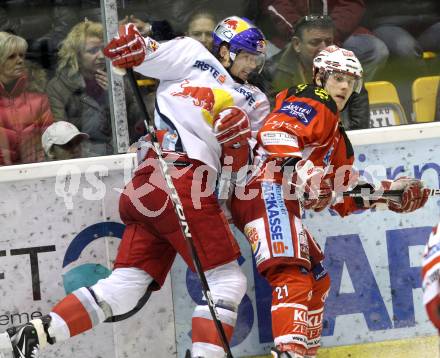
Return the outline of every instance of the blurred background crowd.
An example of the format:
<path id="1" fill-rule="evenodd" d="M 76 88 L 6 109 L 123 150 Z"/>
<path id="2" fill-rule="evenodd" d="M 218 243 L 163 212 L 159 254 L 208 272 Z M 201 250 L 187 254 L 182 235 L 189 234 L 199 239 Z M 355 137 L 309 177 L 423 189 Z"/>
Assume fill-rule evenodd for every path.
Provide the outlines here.
<path id="1" fill-rule="evenodd" d="M 360 94 L 353 96 L 342 114 L 343 125 L 348 130 L 352 130 L 427 122 L 440 121 L 440 98 L 438 86 L 440 76 L 440 2 L 436 0 L 228 0 L 219 1 L 194 0 L 117 0 L 119 24 L 134 22 L 144 36 L 150 36 L 160 42 L 184 35 L 193 37 L 210 50 L 212 43 L 211 33 L 218 21 L 230 15 L 246 17 L 262 29 L 268 41 L 266 64 L 262 72 L 251 79 L 251 83 L 261 88 L 271 99 L 284 88 L 311 81 L 313 57 L 323 48 L 331 44 L 336 44 L 354 52 L 362 63 L 365 73 L 364 87 Z M 5 0 L 0 3 L 0 165 L 7 165 L 116 154 L 112 131 L 110 83 L 102 50 L 104 46 L 104 29 L 100 0 Z M 125 86 L 126 109 L 130 143 L 134 142 L 145 132 L 141 115 L 129 86 Z M 138 78 L 150 116 L 154 107 L 156 80 L 148 78 Z"/>

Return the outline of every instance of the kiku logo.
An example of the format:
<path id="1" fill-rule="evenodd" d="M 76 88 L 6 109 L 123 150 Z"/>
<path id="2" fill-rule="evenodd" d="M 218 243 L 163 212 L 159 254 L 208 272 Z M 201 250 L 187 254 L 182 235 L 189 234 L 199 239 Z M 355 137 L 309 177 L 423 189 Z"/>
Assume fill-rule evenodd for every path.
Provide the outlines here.
<path id="1" fill-rule="evenodd" d="M 68 247 L 64 257 L 62 274 L 64 287 L 66 295 L 81 287 L 90 287 L 99 280 L 108 277 L 112 273 L 110 269 L 98 263 L 87 262 L 90 256 L 90 261 L 95 260 L 101 252 L 97 254 L 92 251 L 87 253 L 83 259 L 81 255 L 89 245 L 98 240 L 110 237 L 121 239 L 125 226 L 117 222 L 101 222 L 92 225 L 86 228 L 76 235 Z"/>

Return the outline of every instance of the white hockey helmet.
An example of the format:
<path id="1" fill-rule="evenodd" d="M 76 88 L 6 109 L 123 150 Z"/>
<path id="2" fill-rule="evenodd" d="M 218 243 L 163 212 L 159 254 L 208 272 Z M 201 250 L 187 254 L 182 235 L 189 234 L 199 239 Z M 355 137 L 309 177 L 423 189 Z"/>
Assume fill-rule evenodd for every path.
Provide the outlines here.
<path id="1" fill-rule="evenodd" d="M 313 61 L 313 73 L 314 77 L 319 76 L 324 87 L 329 75 L 334 72 L 337 72 L 353 76 L 356 80 L 353 89 L 355 92 L 360 93 L 362 86 L 363 69 L 361 64 L 353 52 L 339 47 L 335 45 L 331 45 L 320 51 L 315 57 Z"/>

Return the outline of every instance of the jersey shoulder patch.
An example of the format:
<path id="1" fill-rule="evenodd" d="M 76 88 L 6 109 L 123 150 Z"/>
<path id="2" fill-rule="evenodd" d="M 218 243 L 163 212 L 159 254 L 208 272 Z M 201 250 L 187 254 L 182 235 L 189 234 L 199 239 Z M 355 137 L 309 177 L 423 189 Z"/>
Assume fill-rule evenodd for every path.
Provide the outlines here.
<path id="1" fill-rule="evenodd" d="M 287 98 L 293 95 L 299 98 L 303 97 L 304 98 L 310 98 L 324 104 L 328 108 L 329 108 L 332 113 L 337 114 L 337 108 L 336 104 L 328 92 L 324 89 L 320 87 L 314 85 L 306 84 L 299 84 L 299 85 L 289 88 L 286 98 Z"/>
<path id="2" fill-rule="evenodd" d="M 314 107 L 307 103 L 302 101 L 296 97 L 294 101 L 282 101 L 280 108 L 275 112 L 286 115 L 289 117 L 295 118 L 304 125 L 308 126 L 317 115 L 317 111 Z"/>

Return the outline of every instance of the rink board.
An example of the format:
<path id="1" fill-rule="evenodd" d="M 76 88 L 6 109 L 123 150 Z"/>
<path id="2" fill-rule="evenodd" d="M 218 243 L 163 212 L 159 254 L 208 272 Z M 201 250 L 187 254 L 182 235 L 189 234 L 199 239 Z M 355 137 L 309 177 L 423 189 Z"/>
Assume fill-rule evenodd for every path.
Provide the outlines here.
<path id="1" fill-rule="evenodd" d="M 111 266 L 123 228 L 117 212 L 117 202 L 120 190 L 130 177 L 133 167 L 133 155 L 121 155 L 108 157 L 0 168 L 0 291 L 0 330 L 47 312 L 66 292 L 105 276 Z M 434 336 L 435 332 L 424 312 L 419 278 L 422 251 L 431 227 L 439 220 L 439 200 L 432 197 L 425 209 L 401 216 L 390 212 L 363 212 L 342 219 L 329 211 L 316 215 L 307 215 L 304 221 L 326 252 L 326 264 L 334 282 L 327 303 L 322 344 L 335 350 L 354 345 L 350 350 L 369 342 L 390 342 L 400 339 Z M 71 342 L 49 348 L 44 357 L 181 357 L 190 345 L 190 323 L 193 306 L 203 299 L 197 279 L 178 258 L 163 290 L 153 295 L 149 304 L 134 317 L 115 325 L 105 324 L 86 334 L 73 338 Z M 405 174 L 423 178 L 430 187 L 438 188 L 440 180 L 440 147 L 437 139 L 366 144 L 355 138 L 356 165 L 378 178 L 399 176 Z M 271 344 L 270 319 L 270 292 L 264 281 L 254 272 L 250 250 L 242 235 L 237 233 L 243 255 L 239 262 L 248 277 L 248 291 L 240 307 L 238 324 L 233 341 L 233 356 L 267 355 Z M 323 350 L 322 357 L 333 357 L 330 351 Z M 370 166 L 383 163 L 384 169 Z"/>
<path id="2" fill-rule="evenodd" d="M 420 271 L 423 248 L 432 227 L 439 219 L 439 198 L 431 198 L 424 209 L 408 214 L 398 214 L 388 211 L 366 211 L 351 215 L 343 219 L 328 210 L 318 214 L 306 214 L 305 223 L 326 253 L 326 265 L 332 279 L 332 288 L 327 299 L 322 342 L 325 347 L 354 345 L 365 343 L 436 335 L 435 331 L 426 316 L 422 302 Z M 374 181 L 405 175 L 421 177 L 429 187 L 438 188 L 440 181 L 440 144 L 438 139 L 421 139 L 416 141 L 364 144 L 355 146 L 356 166 L 363 170 L 368 170 Z M 258 355 L 269 352 L 272 341 L 270 326 L 270 288 L 254 271 L 249 247 L 241 234 L 237 234 L 243 255 L 240 263 L 248 278 L 248 291 L 240 307 L 239 320 L 233 341 L 233 353 L 238 356 Z M 173 291 L 181 293 L 174 300 L 176 311 L 176 335 L 179 349 L 189 344 L 191 301 L 200 302 L 201 294 L 196 277 L 185 268 L 179 259 L 172 272 Z"/>
<path id="3" fill-rule="evenodd" d="M 439 336 L 432 336 L 430 337 L 413 338 L 404 340 L 396 340 L 371 343 L 359 344 L 348 346 L 341 346 L 329 348 L 321 348 L 318 353 L 318 358 L 411 358 L 415 357 L 420 358 L 436 358 L 440 357 L 439 342 Z M 272 358 L 271 354 L 270 355 L 259 356 L 249 357 L 250 358 Z"/>
<path id="4" fill-rule="evenodd" d="M 120 222 L 117 203 L 124 181 L 130 178 L 134 163 L 133 156 L 122 155 L 103 158 L 94 158 L 54 163 L 46 163 L 0 168 L 0 177 L 0 331 L 4 331 L 11 324 L 19 324 L 48 312 L 54 304 L 68 292 L 80 286 L 93 284 L 97 279 L 107 276 L 120 241 L 123 226 Z M 170 280 L 168 279 L 163 291 L 151 298 L 151 303 L 135 316 L 117 324 L 102 324 L 86 334 L 75 337 L 69 342 L 49 347 L 44 353 L 44 357 L 53 358 L 175 357 L 174 320 Z"/>

